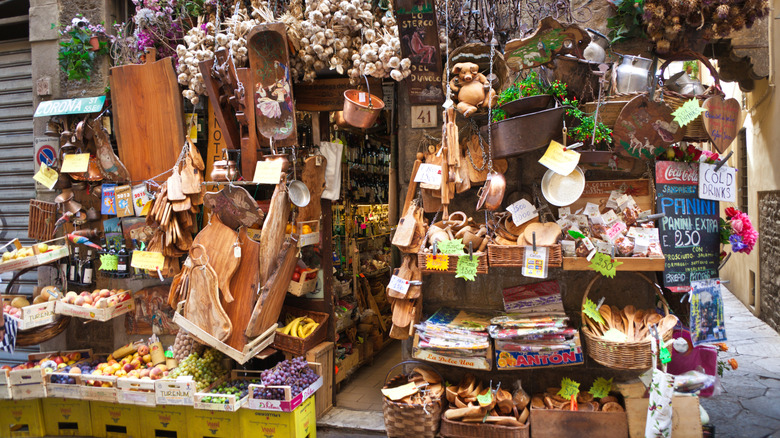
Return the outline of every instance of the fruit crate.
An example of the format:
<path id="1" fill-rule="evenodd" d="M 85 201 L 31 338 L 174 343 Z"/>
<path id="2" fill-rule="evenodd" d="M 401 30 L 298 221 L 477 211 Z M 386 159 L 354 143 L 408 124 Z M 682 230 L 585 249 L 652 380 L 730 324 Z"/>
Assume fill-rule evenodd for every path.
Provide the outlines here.
<path id="1" fill-rule="evenodd" d="M 139 420 L 141 431 L 141 438 L 187 438 L 188 434 L 187 411 L 192 410 L 190 407 L 180 406 L 157 406 L 155 407 L 138 407 Z"/>
<path id="2" fill-rule="evenodd" d="M 82 382 L 81 375 L 72 375 L 66 372 L 56 372 L 45 375 L 45 384 L 48 396 L 49 397 L 72 399 L 80 399 Z M 54 377 L 62 377 L 73 378 L 73 383 L 55 383 L 50 380 Z"/>
<path id="3" fill-rule="evenodd" d="M 43 398 L 47 397 L 46 387 L 42 384 L 30 384 L 28 385 L 18 385 L 9 387 L 10 391 L 11 399 L 16 400 L 23 400 Z"/>
<path id="4" fill-rule="evenodd" d="M 80 395 L 82 399 L 93 401 L 115 403 L 117 402 L 117 376 L 95 375 L 81 375 Z"/>
<path id="5" fill-rule="evenodd" d="M 41 408 L 41 400 L 8 400 L 0 402 L 0 437 L 40 437 L 45 436 L 45 432 L 43 412 Z"/>
<path id="6" fill-rule="evenodd" d="M 89 402 L 92 422 L 92 436 L 102 438 L 123 438 L 140 437 L 140 426 L 139 407 L 131 405 L 115 403 L 97 402 Z"/>
<path id="7" fill-rule="evenodd" d="M 319 220 L 313 220 L 309 221 L 297 222 L 297 230 L 299 231 L 299 235 L 298 246 L 302 247 L 316 244 L 320 242 L 320 224 Z M 312 230 L 308 233 L 303 234 L 304 227 L 308 227 Z"/>
<path id="8" fill-rule="evenodd" d="M 86 307 L 72 304 L 68 304 L 60 300 L 56 302 L 55 313 L 79 318 L 104 322 L 129 312 L 135 309 L 135 301 L 131 296 L 129 299 L 120 302 L 113 306 L 105 308 Z M 130 295 L 130 290 L 125 293 Z"/>
<path id="9" fill-rule="evenodd" d="M 51 393 L 49 398 L 41 400 L 42 409 L 45 414 L 43 418 L 46 432 L 46 436 L 92 436 L 92 426 L 90 408 L 89 402 L 84 400 L 77 400 L 57 398 L 52 398 Z"/>
<path id="10" fill-rule="evenodd" d="M 154 381 L 156 405 L 167 405 L 190 406 L 194 405 L 194 395 L 196 386 L 196 382 L 189 376 L 180 377 L 175 380 L 171 379 L 162 379 Z"/>
<path id="11" fill-rule="evenodd" d="M 44 303 L 32 304 L 21 308 L 21 318 L 8 315 L 17 322 L 17 330 L 27 330 L 54 322 L 55 318 L 55 301 L 49 301 Z M 17 297 L 28 298 L 21 295 L 3 295 L 2 300 L 3 308 L 6 304 L 10 305 L 12 300 Z"/>
<path id="12" fill-rule="evenodd" d="M 21 270 L 47 264 L 68 256 L 69 252 L 66 242 L 66 236 L 41 243 L 48 244 L 54 244 L 63 245 L 46 252 L 40 253 L 37 244 L 32 246 L 34 255 L 22 258 L 8 260 L 0 263 L 0 273 Z M 14 241 L 7 243 L 3 248 L 12 243 L 18 243 L 18 239 L 14 239 Z M 20 248 L 22 244 L 18 244 L 15 248 Z"/>
<path id="13" fill-rule="evenodd" d="M 144 379 L 121 377 L 117 379 L 117 401 L 121 403 L 152 407 L 156 406 L 155 381 L 150 379 Z"/>
<path id="14" fill-rule="evenodd" d="M 293 295 L 299 297 L 307 294 L 313 292 L 316 288 L 319 269 L 306 269 L 301 272 L 301 277 L 299 281 L 291 281 L 288 287 L 288 292 Z"/>
<path id="15" fill-rule="evenodd" d="M 204 392 L 196 392 L 194 395 L 194 408 L 197 409 L 215 411 L 234 412 L 243 406 L 248 399 L 249 395 L 240 398 L 234 394 L 227 394 Z M 259 380 L 261 371 L 243 370 L 231 370 L 230 375 L 218 380 L 211 385 L 212 388 L 216 388 L 223 383 L 235 380 Z M 218 397 L 226 399 L 225 403 L 210 402 L 209 397 Z"/>
<path id="16" fill-rule="evenodd" d="M 283 306 L 280 316 L 289 314 L 296 318 L 304 316 L 307 316 L 320 325 L 314 331 L 304 338 L 285 334 L 279 329 L 272 345 L 273 348 L 290 353 L 297 356 L 303 355 L 309 350 L 324 341 L 327 335 L 327 323 L 329 315 L 325 313 L 305 310 L 289 306 Z"/>
<path id="17" fill-rule="evenodd" d="M 258 410 L 240 409 L 239 414 L 242 438 L 256 438 L 262 430 L 262 437 L 269 438 L 304 438 L 316 436 L 316 411 L 315 406 L 318 398 L 311 397 L 291 412 L 275 412 Z"/>
<path id="18" fill-rule="evenodd" d="M 306 388 L 300 393 L 293 397 L 291 391 L 291 387 L 284 385 L 277 386 L 250 384 L 249 389 L 248 399 L 244 407 L 246 409 L 260 410 L 264 411 L 291 412 L 293 411 L 315 393 L 322 386 L 323 382 L 321 369 L 322 365 L 318 363 L 308 362 L 309 366 L 320 376 L 317 380 Z M 284 389 L 284 400 L 268 400 L 255 396 L 255 389 L 266 389 L 264 388 L 280 389 Z"/>

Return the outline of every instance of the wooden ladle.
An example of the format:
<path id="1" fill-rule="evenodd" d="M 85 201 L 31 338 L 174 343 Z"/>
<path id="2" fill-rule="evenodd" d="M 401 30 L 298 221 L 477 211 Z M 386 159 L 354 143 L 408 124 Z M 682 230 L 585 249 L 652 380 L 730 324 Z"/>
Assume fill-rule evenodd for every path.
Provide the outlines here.
<path id="1" fill-rule="evenodd" d="M 634 321 L 636 310 L 633 305 L 627 305 L 623 311 L 627 322 L 626 327 L 627 340 L 630 342 L 635 340 L 634 335 L 635 337 L 634 326 Z"/>

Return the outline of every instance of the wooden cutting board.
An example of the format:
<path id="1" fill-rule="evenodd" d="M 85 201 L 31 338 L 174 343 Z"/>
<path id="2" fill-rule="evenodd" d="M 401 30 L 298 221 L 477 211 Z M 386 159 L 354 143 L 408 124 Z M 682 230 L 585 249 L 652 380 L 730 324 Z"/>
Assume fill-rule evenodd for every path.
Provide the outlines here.
<path id="1" fill-rule="evenodd" d="M 230 303 L 223 302 L 223 307 L 231 321 L 234 328 L 226 343 L 241 352 L 247 341 L 245 330 L 248 325 L 255 304 L 259 283 L 259 264 L 260 244 L 250 239 L 247 234 L 246 228 L 242 227 L 239 231 L 238 236 L 241 247 L 241 259 L 238 267 L 230 282 L 230 288 L 233 295 L 234 301 Z"/>
<path id="2" fill-rule="evenodd" d="M 240 257 L 235 257 L 234 246 L 238 241 L 238 237 L 237 233 L 222 223 L 217 215 L 212 215 L 209 224 L 200 231 L 193 240 L 193 249 L 198 245 L 202 245 L 208 258 L 208 264 L 213 268 L 217 275 L 219 287 L 223 294 L 226 301 L 233 301 L 232 294 L 230 287 L 230 282 L 240 263 Z M 192 250 L 189 255 L 193 257 Z"/>
<path id="3" fill-rule="evenodd" d="M 183 111 L 182 100 L 171 58 L 154 61 L 154 53 L 147 53 L 147 64 L 114 67 L 110 69 L 110 84 L 119 155 L 133 180 L 145 180 L 169 170 L 175 164 L 185 140 L 183 121 Z"/>
<path id="4" fill-rule="evenodd" d="M 300 175 L 301 180 L 308 188 L 311 195 L 309 205 L 299 208 L 298 213 L 298 221 L 304 221 L 319 220 L 321 215 L 321 205 L 320 200 L 325 187 L 325 170 L 327 162 L 324 156 L 319 155 L 305 158 L 303 171 Z"/>
<path id="5" fill-rule="evenodd" d="M 281 248 L 285 238 L 285 231 L 290 211 L 290 202 L 284 184 L 278 184 L 273 194 L 261 233 L 260 242 L 261 246 L 260 263 L 260 284 L 265 285 L 276 267 L 277 259 Z"/>
<path id="6" fill-rule="evenodd" d="M 258 336 L 278 321 L 291 278 L 298 260 L 297 254 L 298 248 L 291 239 L 287 239 L 277 254 L 276 261 L 277 268 L 272 274 L 261 290 L 245 332 L 246 336 L 250 338 Z"/>
<path id="7" fill-rule="evenodd" d="M 218 192 L 209 192 L 204 195 L 204 200 L 206 207 L 216 213 L 224 224 L 233 229 L 237 229 L 241 226 L 250 227 L 256 223 L 260 222 L 263 218 L 262 213 L 253 197 L 242 187 L 237 187 L 225 186 Z"/>
<path id="8" fill-rule="evenodd" d="M 201 246 L 197 246 L 192 250 L 197 256 L 192 259 L 194 265 L 189 274 L 188 280 L 189 290 L 184 310 L 184 316 L 193 323 L 219 340 L 224 341 L 230 334 L 232 330 L 232 324 L 220 303 L 217 276 L 216 272 L 206 260 Z"/>

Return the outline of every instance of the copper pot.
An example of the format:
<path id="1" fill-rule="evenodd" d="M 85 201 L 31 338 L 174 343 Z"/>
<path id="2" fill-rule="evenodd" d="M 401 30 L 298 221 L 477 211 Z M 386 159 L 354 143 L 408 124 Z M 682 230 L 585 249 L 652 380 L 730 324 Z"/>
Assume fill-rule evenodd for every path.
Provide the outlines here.
<path id="1" fill-rule="evenodd" d="M 210 175 L 212 181 L 235 181 L 238 177 L 238 172 L 236 162 L 233 160 L 220 160 L 214 162 L 213 169 Z"/>
<path id="2" fill-rule="evenodd" d="M 481 210 L 483 207 L 490 211 L 495 211 L 499 209 L 502 203 L 506 187 L 506 181 L 503 174 L 493 171 L 488 174 L 484 185 L 478 192 L 479 199 L 476 208 L 477 210 Z"/>

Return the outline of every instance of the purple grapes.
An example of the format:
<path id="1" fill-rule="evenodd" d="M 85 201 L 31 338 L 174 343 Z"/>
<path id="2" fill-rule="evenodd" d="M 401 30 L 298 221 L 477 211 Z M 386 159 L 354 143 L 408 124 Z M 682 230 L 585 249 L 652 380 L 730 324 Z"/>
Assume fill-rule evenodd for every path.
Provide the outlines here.
<path id="1" fill-rule="evenodd" d="M 308 362 L 302 357 L 297 357 L 290 360 L 286 360 L 278 364 L 273 368 L 265 370 L 261 373 L 261 380 L 263 385 L 278 386 L 289 386 L 291 391 L 291 397 L 294 397 L 302 392 L 306 388 L 315 382 L 319 377 L 312 369 L 308 367 Z M 254 397 L 269 400 L 284 400 L 284 388 L 256 388 L 254 391 Z"/>

